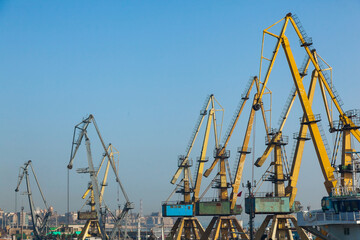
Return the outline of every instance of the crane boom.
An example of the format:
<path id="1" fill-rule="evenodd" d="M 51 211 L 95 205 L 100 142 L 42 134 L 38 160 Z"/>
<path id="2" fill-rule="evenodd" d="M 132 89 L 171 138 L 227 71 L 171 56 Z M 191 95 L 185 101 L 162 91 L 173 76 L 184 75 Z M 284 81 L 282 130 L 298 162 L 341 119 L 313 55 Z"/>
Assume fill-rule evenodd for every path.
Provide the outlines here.
<path id="1" fill-rule="evenodd" d="M 70 161 L 67 167 L 69 168 L 67 169 L 72 169 L 73 165 L 73 162 L 77 152 L 80 146 L 85 133 L 85 131 L 90 123 L 93 117 L 91 114 L 89 117 L 85 119 L 74 127 L 74 131 L 72 145 L 70 160 Z M 76 140 L 75 142 L 75 139 L 77 130 L 81 130 L 80 131 Z"/>
<path id="2" fill-rule="evenodd" d="M 237 193 L 238 193 L 241 181 L 245 160 L 247 153 L 249 153 L 248 149 L 248 145 L 250 140 L 251 133 L 254 121 L 255 111 L 252 107 L 251 110 L 249 118 L 248 123 L 248 124 L 246 129 L 242 148 L 241 146 L 239 161 L 238 159 L 238 164 L 234 178 L 234 182 L 232 184 L 232 191 L 230 197 L 231 207 L 229 208 L 234 209 L 234 206 L 235 208 L 237 197 Z M 253 103 L 255 103 L 256 99 L 256 94 L 255 94 Z"/>
<path id="3" fill-rule="evenodd" d="M 238 121 L 240 117 L 244 107 L 248 99 L 254 84 L 257 80 L 257 77 L 253 77 L 251 80 L 249 85 L 245 92 L 244 97 L 243 95 L 239 106 L 238 111 L 236 111 L 234 116 L 233 119 L 234 119 L 230 126 L 228 133 L 226 134 L 224 143 L 222 147 L 216 155 L 220 156 L 224 155 L 226 151 L 226 147 L 230 139 Z M 215 167 L 220 159 L 221 158 L 215 158 L 215 159 L 210 167 L 205 171 L 204 176 L 207 177 L 211 174 L 212 171 Z"/>
<path id="4" fill-rule="evenodd" d="M 209 112 L 204 138 L 200 156 L 199 160 L 198 169 L 195 182 L 194 193 L 194 200 L 196 203 L 199 199 L 200 189 L 202 178 L 204 166 L 204 164 L 206 161 L 206 155 L 209 137 L 211 126 L 212 121 L 213 123 L 215 138 L 215 146 L 217 149 L 218 145 L 217 137 L 216 120 L 214 102 L 212 102 L 212 108 Z"/>
<path id="5" fill-rule="evenodd" d="M 185 157 L 179 168 L 178 168 L 171 181 L 172 184 L 175 184 L 180 175 L 183 170 L 183 167 L 180 167 L 187 163 L 188 159 L 192 149 L 197 137 L 204 119 L 208 110 L 210 104 L 213 99 L 213 94 L 212 94 L 207 97 L 206 103 L 203 108 L 200 112 L 200 115 L 198 120 L 196 124 L 194 129 L 195 129 L 193 134 L 190 139 L 188 148 L 187 149 Z"/>

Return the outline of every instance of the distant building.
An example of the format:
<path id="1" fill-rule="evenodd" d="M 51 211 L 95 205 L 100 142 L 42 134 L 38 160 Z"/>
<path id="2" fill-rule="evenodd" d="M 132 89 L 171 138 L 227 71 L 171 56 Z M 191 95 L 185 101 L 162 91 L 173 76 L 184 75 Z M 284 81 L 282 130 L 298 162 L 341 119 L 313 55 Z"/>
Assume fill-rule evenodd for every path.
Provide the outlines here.
<path id="1" fill-rule="evenodd" d="M 69 223 L 74 223 L 76 222 L 78 217 L 78 213 L 76 212 L 68 212 L 70 213 L 65 213 L 65 217 L 66 221 L 69 221 Z"/>
<path id="2" fill-rule="evenodd" d="M 18 226 L 28 227 L 29 225 L 29 215 L 25 212 L 21 211 L 23 212 L 19 212 L 15 215 L 17 215 Z M 31 221 L 33 220 L 30 217 Z"/>

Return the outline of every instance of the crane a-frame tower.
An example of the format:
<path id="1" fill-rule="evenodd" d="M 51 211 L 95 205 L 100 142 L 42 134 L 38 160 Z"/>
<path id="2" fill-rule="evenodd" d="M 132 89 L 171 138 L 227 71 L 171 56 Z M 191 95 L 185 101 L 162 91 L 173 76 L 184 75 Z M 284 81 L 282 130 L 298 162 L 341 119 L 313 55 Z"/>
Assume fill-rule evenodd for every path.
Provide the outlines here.
<path id="1" fill-rule="evenodd" d="M 328 69 L 323 67 L 319 64 L 317 52 L 312 46 L 312 39 L 307 36 L 297 17 L 289 13 L 287 16 L 263 31 L 263 47 L 265 34 L 276 38 L 277 42 L 271 58 L 264 58 L 262 48 L 261 64 L 263 60 L 269 60 L 269 66 L 263 81 L 263 86 L 257 100 L 260 101 L 265 87 L 267 83 L 280 47 L 282 46 L 292 75 L 296 90 L 283 116 L 283 120 L 278 131 L 275 132 L 262 157 L 257 160 L 255 165 L 261 167 L 273 149 L 274 151 L 274 163 L 275 172 L 274 177 L 275 193 L 276 197 L 284 200 L 290 205 L 284 206 L 276 205 L 276 209 L 283 207 L 284 210 L 278 210 L 271 213 L 275 214 L 266 218 L 258 232 L 255 239 L 260 239 L 265 228 L 272 217 L 273 221 L 270 233 L 270 237 L 279 239 L 292 238 L 291 232 L 287 226 L 291 215 L 280 215 L 290 212 L 294 202 L 297 190 L 296 188 L 304 145 L 305 140 L 312 139 L 320 166 L 325 180 L 324 184 L 327 191 L 330 194 L 337 189 L 337 180 L 334 175 L 334 164 L 331 163 L 321 131 L 318 125 L 320 119 L 319 115 L 314 115 L 312 108 L 312 103 L 314 95 L 315 84 L 318 80 L 321 91 L 331 132 L 338 130 L 343 132 L 343 149 L 342 164 L 347 165 L 351 164 L 351 155 L 347 151 L 351 150 L 350 143 L 350 133 L 359 141 L 360 137 L 358 126 L 354 123 L 353 118 L 343 111 L 341 106 L 341 102 L 337 93 L 325 72 Z M 291 171 L 288 179 L 290 184 L 285 188 L 284 183 L 283 166 L 281 150 L 283 143 L 282 129 L 296 95 L 299 96 L 301 105 L 304 115 L 301 119 L 301 127 L 299 132 L 296 136 L 297 140 L 294 157 L 292 164 Z M 300 45 L 305 49 L 307 57 L 303 71 L 299 70 L 296 64 L 288 39 L 285 34 L 287 28 L 290 23 L 292 25 L 300 41 Z M 327 99 L 326 95 L 330 96 L 330 100 L 339 113 L 341 125 L 346 126 L 336 130 L 333 123 L 331 111 Z M 302 80 L 310 63 L 315 67 L 308 92 L 306 93 Z M 352 185 L 351 175 L 345 171 L 341 173 L 342 179 L 342 184 Z M 275 34 L 268 30 L 280 22 L 284 22 L 279 35 Z M 302 230 L 298 230 L 302 240 L 307 238 Z M 254 110 L 259 110 L 259 102 L 256 102 L 253 106 Z M 261 210 L 257 209 L 258 213 L 266 213 L 266 209 Z M 256 208 L 256 200 L 249 207 Z M 306 135 L 309 128 L 311 138 Z M 261 77 L 261 66 L 259 76 Z M 293 221 L 295 225 L 297 221 Z"/>

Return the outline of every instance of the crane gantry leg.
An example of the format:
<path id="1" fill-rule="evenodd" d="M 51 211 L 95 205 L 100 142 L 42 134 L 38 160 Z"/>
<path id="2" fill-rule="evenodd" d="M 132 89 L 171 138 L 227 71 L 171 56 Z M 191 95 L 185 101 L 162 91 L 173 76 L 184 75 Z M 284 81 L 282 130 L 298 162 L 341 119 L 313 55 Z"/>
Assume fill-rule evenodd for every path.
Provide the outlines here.
<path id="1" fill-rule="evenodd" d="M 185 239 L 193 239 L 200 240 L 200 239 L 204 232 L 204 230 L 201 224 L 197 218 L 193 217 L 184 217 L 182 218 L 178 218 L 172 228 L 169 234 L 166 239 L 171 240 L 180 240 L 184 235 Z"/>
<path id="2" fill-rule="evenodd" d="M 212 219 L 201 239 L 201 240 L 216 239 L 244 239 L 249 240 L 248 236 L 243 229 L 238 221 L 235 216 L 216 216 L 212 218 Z"/>

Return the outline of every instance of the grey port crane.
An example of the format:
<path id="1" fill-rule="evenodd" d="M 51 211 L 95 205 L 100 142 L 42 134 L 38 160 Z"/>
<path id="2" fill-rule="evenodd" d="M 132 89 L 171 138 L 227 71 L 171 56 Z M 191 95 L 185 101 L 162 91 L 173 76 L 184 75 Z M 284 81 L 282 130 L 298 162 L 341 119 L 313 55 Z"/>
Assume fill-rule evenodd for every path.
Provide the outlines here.
<path id="1" fill-rule="evenodd" d="M 30 159 L 29 161 L 24 164 L 25 165 L 20 167 L 18 182 L 15 192 L 18 192 L 19 190 L 20 185 L 25 175 L 26 185 L 27 190 L 25 193 L 28 197 L 30 209 L 33 225 L 33 232 L 36 240 L 41 240 L 45 238 L 46 237 L 47 229 L 47 223 L 49 218 L 52 214 L 53 209 L 52 208 L 52 207 L 49 208 L 46 201 L 42 191 L 36 175 Z M 38 188 L 47 211 L 44 216 L 35 213 L 35 207 L 32 195 L 32 192 L 30 184 L 29 173 L 29 166 L 34 177 Z"/>
<path id="2" fill-rule="evenodd" d="M 88 237 L 94 236 L 101 236 L 100 225 L 97 217 L 97 213 L 95 208 L 95 204 L 93 187 L 90 183 L 85 193 L 83 194 L 82 199 L 85 199 L 89 195 L 90 195 L 88 199 L 85 204 L 90 205 L 91 207 L 91 211 L 84 211 L 86 212 L 78 211 L 78 220 L 87 220 L 81 232 L 78 236 L 78 240 L 84 240 Z M 96 176 L 98 177 L 100 171 L 106 159 L 106 165 L 104 173 L 104 177 L 101 184 L 100 193 L 100 205 L 101 205 L 104 192 L 105 188 L 107 185 L 107 179 L 110 166 L 111 162 L 107 160 L 106 154 L 103 154 L 102 160 L 96 172 Z M 114 162 L 114 154 L 120 153 L 110 143 L 107 150 L 109 153 L 110 157 Z M 89 173 L 88 168 L 80 169 L 76 169 L 78 173 Z"/>
<path id="3" fill-rule="evenodd" d="M 74 130 L 70 161 L 68 165 L 68 169 L 72 169 L 74 160 L 78 150 L 84 138 L 87 152 L 88 168 L 89 175 L 91 180 L 92 188 L 94 195 L 95 207 L 101 233 L 101 238 L 104 240 L 110 239 L 114 239 L 121 225 L 121 224 L 128 214 L 129 211 L 134 208 L 133 203 L 131 203 L 119 178 L 114 160 L 112 159 L 106 146 L 101 135 L 98 127 L 95 120 L 94 116 L 90 114 L 88 117 L 75 126 Z M 104 151 L 104 153 L 110 163 L 117 182 L 122 192 L 126 202 L 123 208 L 121 214 L 117 218 L 113 228 L 109 236 L 108 237 L 105 231 L 105 224 L 103 220 L 103 216 L 102 207 L 100 199 L 102 198 L 96 173 L 93 163 L 89 137 L 87 133 L 87 129 L 90 123 L 94 124 L 95 129 Z"/>

